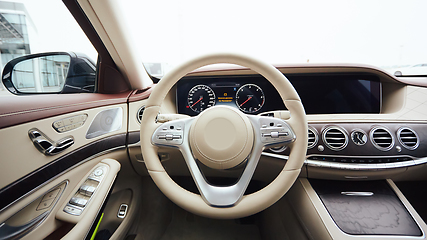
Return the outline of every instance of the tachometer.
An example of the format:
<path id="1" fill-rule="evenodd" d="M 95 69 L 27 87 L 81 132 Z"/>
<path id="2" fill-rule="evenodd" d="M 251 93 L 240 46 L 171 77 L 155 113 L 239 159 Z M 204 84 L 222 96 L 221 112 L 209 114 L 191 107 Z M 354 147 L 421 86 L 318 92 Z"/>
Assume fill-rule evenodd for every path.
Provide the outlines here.
<path id="1" fill-rule="evenodd" d="M 240 110 L 246 113 L 255 113 L 259 111 L 262 107 L 263 106 L 265 101 L 265 97 L 262 89 L 258 86 L 254 84 L 246 84 L 239 88 L 239 89 L 236 94 L 236 103 Z"/>
<path id="2" fill-rule="evenodd" d="M 191 109 L 195 112 L 199 113 L 208 108 L 214 105 L 215 105 L 215 94 L 211 88 L 209 86 L 205 85 L 196 85 L 189 91 L 187 99 L 187 104 L 188 102 L 187 108 Z"/>

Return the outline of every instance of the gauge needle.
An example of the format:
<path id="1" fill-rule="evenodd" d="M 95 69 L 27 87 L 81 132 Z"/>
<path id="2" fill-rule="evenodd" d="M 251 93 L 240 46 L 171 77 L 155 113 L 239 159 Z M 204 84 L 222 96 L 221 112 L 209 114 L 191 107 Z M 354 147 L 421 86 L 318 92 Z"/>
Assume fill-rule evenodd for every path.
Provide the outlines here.
<path id="1" fill-rule="evenodd" d="M 195 102 L 191 107 L 195 106 L 195 105 L 203 99 L 203 96 L 201 96 L 198 101 Z"/>
<path id="2" fill-rule="evenodd" d="M 245 101 L 241 104 L 239 105 L 241 106 L 245 104 L 247 102 L 252 98 L 252 96 L 250 97 Z"/>

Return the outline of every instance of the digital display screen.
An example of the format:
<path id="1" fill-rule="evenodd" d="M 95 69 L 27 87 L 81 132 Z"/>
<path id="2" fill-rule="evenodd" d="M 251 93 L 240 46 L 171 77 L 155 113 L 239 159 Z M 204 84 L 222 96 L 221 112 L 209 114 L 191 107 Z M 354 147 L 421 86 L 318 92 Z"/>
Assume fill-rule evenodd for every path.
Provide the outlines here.
<path id="1" fill-rule="evenodd" d="M 270 82 L 261 76 L 257 75 L 250 75 L 248 76 L 229 76 L 207 77 L 186 77 L 179 81 L 177 85 L 177 109 L 179 113 L 195 116 L 204 110 L 215 105 L 226 105 L 240 109 L 243 112 L 249 114 L 259 114 L 265 112 L 277 110 L 286 110 L 280 95 Z M 346 74 L 302 74 L 286 75 L 298 93 L 301 99 L 307 114 L 331 114 L 366 113 L 379 113 L 381 106 L 381 84 L 377 76 L 370 74 Z"/>
<path id="2" fill-rule="evenodd" d="M 215 83 L 210 85 L 213 91 L 215 91 L 216 95 L 216 104 L 219 105 L 234 105 L 236 92 L 240 87 L 241 85 L 237 83 L 225 83 L 217 84 Z"/>
<path id="3" fill-rule="evenodd" d="M 288 76 L 288 77 L 301 98 L 304 107 L 307 114 L 323 114 L 368 113 L 379 113 L 381 104 L 381 86 L 378 77 L 371 75 L 352 75 L 298 76 Z"/>

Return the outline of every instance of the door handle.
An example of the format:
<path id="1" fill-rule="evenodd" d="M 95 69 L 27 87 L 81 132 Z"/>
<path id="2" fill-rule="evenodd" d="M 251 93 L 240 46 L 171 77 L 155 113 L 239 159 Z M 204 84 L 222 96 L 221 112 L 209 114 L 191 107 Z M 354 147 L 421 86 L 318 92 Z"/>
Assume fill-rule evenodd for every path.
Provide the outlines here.
<path id="1" fill-rule="evenodd" d="M 6 223 L 4 223 L 0 224 L 0 240 L 7 239 L 16 239 L 20 238 L 26 233 L 31 230 L 44 220 L 47 216 L 49 212 L 50 211 L 47 211 L 42 213 L 38 216 L 31 220 L 27 223 L 23 225 L 19 226 L 10 226 Z"/>
<path id="2" fill-rule="evenodd" d="M 51 156 L 60 153 L 74 144 L 74 139 L 72 136 L 68 136 L 57 141 L 53 141 L 49 138 L 43 133 L 39 130 L 34 128 L 35 129 L 30 129 L 28 134 L 34 145 L 40 152 L 48 156 Z"/>

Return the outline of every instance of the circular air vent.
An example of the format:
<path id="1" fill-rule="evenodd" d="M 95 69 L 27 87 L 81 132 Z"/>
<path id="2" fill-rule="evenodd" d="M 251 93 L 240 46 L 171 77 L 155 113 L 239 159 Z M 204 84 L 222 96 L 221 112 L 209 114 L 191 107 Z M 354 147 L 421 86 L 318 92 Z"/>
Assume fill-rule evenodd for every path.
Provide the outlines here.
<path id="1" fill-rule="evenodd" d="M 374 145 L 374 146 L 380 150 L 385 151 L 390 150 L 394 145 L 394 139 L 392 135 L 389 130 L 383 127 L 376 127 L 371 130 L 371 134 L 370 135 L 371 141 Z"/>
<path id="2" fill-rule="evenodd" d="M 306 148 L 310 149 L 314 147 L 318 142 L 318 135 L 317 130 L 309 126 L 308 131 L 308 147 Z"/>
<path id="3" fill-rule="evenodd" d="M 332 150 L 338 151 L 343 149 L 347 146 L 348 142 L 348 137 L 346 133 L 341 128 L 334 126 L 332 126 L 327 128 L 323 131 L 322 138 L 325 145 Z"/>
<path id="4" fill-rule="evenodd" d="M 413 150 L 417 148 L 419 144 L 419 140 L 418 136 L 415 131 L 411 129 L 406 127 L 403 127 L 398 130 L 397 135 L 399 141 L 401 145 L 410 150 Z"/>
<path id="5" fill-rule="evenodd" d="M 141 106 L 137 112 L 137 116 L 136 116 L 139 123 L 141 123 L 143 113 L 145 109 L 145 106 L 142 106 L 142 108 Z"/>

